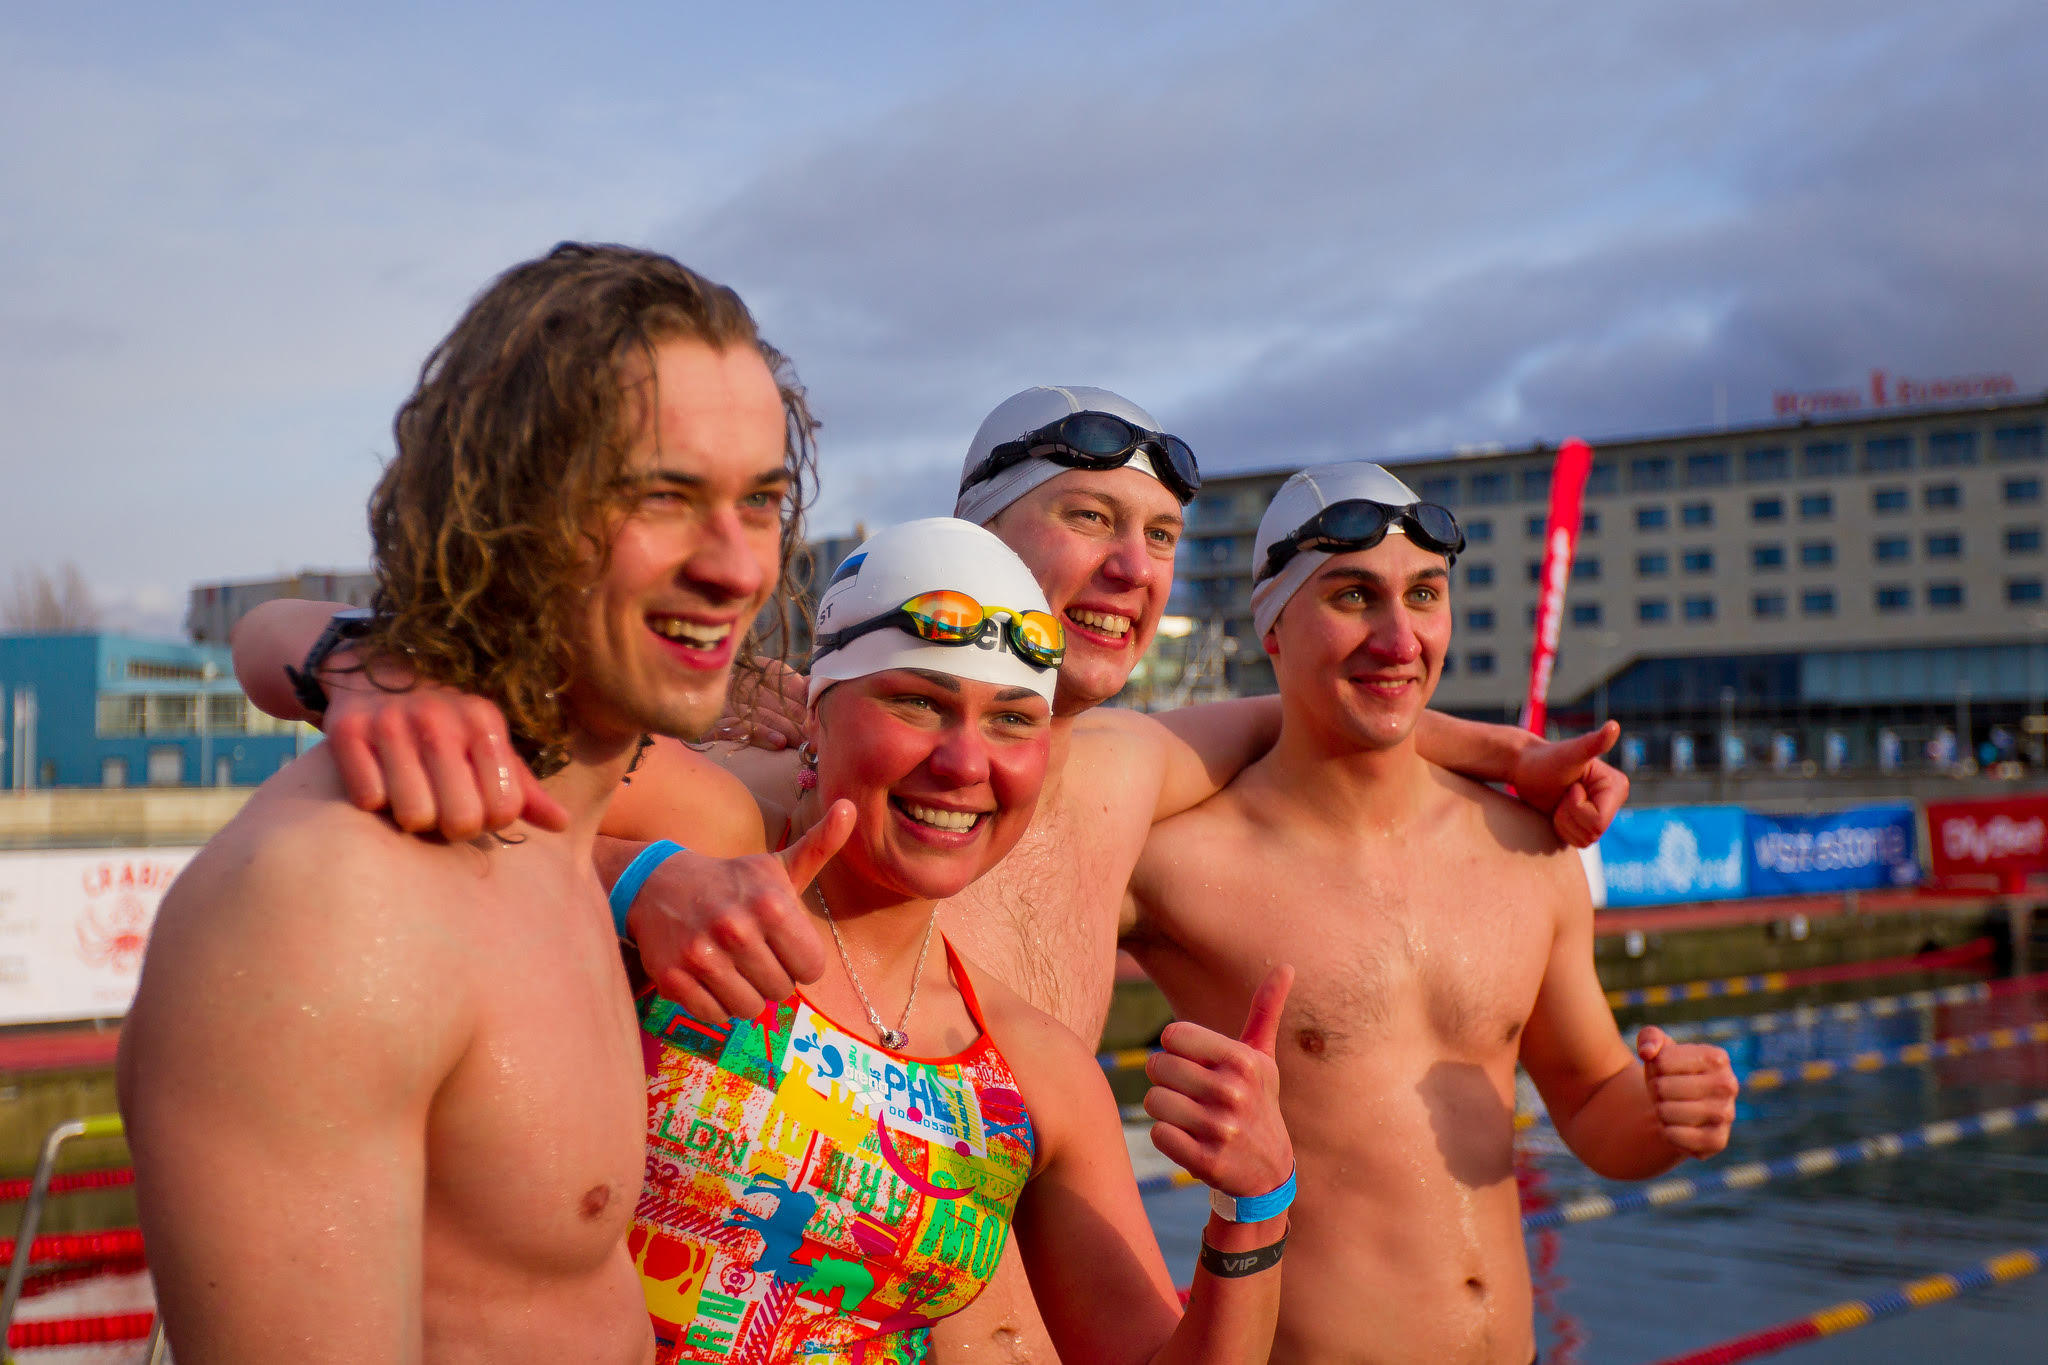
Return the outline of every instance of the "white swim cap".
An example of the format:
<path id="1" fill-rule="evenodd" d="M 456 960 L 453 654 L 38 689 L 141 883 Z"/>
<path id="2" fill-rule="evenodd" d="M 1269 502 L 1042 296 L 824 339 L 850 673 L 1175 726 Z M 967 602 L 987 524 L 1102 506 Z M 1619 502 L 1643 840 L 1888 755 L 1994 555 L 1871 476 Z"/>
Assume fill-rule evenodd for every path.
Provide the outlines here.
<path id="1" fill-rule="evenodd" d="M 1077 412 L 1099 412 L 1119 417 L 1153 433 L 1161 430 L 1155 418 L 1137 405 L 1108 390 L 1083 386 L 1041 386 L 1023 390 L 998 405 L 982 423 L 971 443 L 963 469 L 963 479 L 981 465 L 993 449 Z M 1028 459 L 1003 470 L 994 477 L 961 489 L 953 515 L 982 526 L 1038 486 L 1068 471 L 1068 467 L 1046 459 Z M 1148 451 L 1135 452 L 1126 467 L 1158 478 Z"/>
<path id="2" fill-rule="evenodd" d="M 1254 574 L 1262 568 L 1272 545 L 1288 537 L 1325 507 L 1341 501 L 1364 500 L 1399 507 L 1419 501 L 1413 490 L 1379 464 L 1359 460 L 1312 467 L 1293 474 L 1280 488 L 1262 517 L 1255 540 L 1252 561 Z M 1296 554 L 1279 574 L 1254 586 L 1251 599 L 1255 631 L 1262 640 L 1286 603 L 1331 555 L 1329 551 L 1308 551 Z M 1406 535 L 1398 521 L 1388 531 Z"/>
<path id="3" fill-rule="evenodd" d="M 964 593 L 986 607 L 1051 614 L 1045 593 L 1023 561 L 994 534 L 973 523 L 952 518 L 926 518 L 897 525 L 872 536 L 842 562 L 820 598 L 813 638 L 821 638 L 888 614 L 923 593 L 946 589 Z M 1029 688 L 1052 702 L 1059 669 L 1036 667 L 1017 653 L 1005 629 L 990 630 L 972 644 L 952 645 L 930 642 L 892 626 L 862 634 L 838 648 L 812 657 L 808 698 L 813 703 L 830 684 L 899 668 L 921 669 L 1003 686 Z"/>

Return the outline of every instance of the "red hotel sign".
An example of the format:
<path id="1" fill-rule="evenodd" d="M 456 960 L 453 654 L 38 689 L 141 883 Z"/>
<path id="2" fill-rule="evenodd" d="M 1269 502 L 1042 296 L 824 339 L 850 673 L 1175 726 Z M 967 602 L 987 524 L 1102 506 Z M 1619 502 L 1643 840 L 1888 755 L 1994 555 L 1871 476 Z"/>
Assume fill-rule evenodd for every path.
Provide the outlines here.
<path id="1" fill-rule="evenodd" d="M 1892 376 L 1882 369 L 1871 370 L 1867 389 L 1843 388 L 1804 392 L 1776 391 L 1773 395 L 1773 415 L 1818 415 L 1857 412 L 1867 408 L 1912 407 L 2010 396 L 2017 392 L 2016 380 L 2009 374 L 1967 376 L 1927 381 Z"/>
<path id="2" fill-rule="evenodd" d="M 2048 794 L 1990 800 L 1931 803 L 1926 807 L 1930 840 L 1931 869 L 1937 882 L 1991 877 L 2016 890 L 2029 874 L 2048 871 Z"/>

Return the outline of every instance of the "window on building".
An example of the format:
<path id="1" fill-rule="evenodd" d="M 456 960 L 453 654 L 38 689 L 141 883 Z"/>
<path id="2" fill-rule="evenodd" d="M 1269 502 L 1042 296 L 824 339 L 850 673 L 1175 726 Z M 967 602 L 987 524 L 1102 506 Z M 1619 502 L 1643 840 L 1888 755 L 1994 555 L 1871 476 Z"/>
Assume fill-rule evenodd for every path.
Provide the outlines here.
<path id="1" fill-rule="evenodd" d="M 1834 544 L 1830 541 L 1806 541 L 1800 545 L 1800 561 L 1803 567 L 1814 568 L 1831 566 L 1834 562 Z"/>
<path id="2" fill-rule="evenodd" d="M 1636 562 L 1636 570 L 1639 577 L 1660 577 L 1669 574 L 1669 555 L 1665 551 L 1639 553 Z"/>
<path id="3" fill-rule="evenodd" d="M 1601 577 L 1601 562 L 1598 557 L 1582 556 L 1574 559 L 1570 575 L 1571 581 L 1582 581 L 1587 582 L 1598 581 Z"/>
<path id="4" fill-rule="evenodd" d="M 1882 472 L 1908 469 L 1912 467 L 1912 438 L 1908 436 L 1892 436 L 1868 439 L 1865 443 L 1862 467 L 1867 472 Z"/>
<path id="5" fill-rule="evenodd" d="M 145 695 L 127 694 L 101 694 L 98 698 L 97 733 L 101 736 L 130 736 L 145 733 L 147 718 L 147 699 Z"/>
<path id="6" fill-rule="evenodd" d="M 1541 582 L 1542 561 L 1538 560 L 1529 560 L 1527 564 L 1527 581 L 1533 584 Z"/>
<path id="7" fill-rule="evenodd" d="M 1596 512 L 1583 512 L 1581 519 L 1581 535 L 1595 535 L 1600 529 L 1600 515 Z"/>
<path id="8" fill-rule="evenodd" d="M 1801 593 L 1802 614 L 1809 616 L 1832 616 L 1836 609 L 1835 592 L 1830 589 L 1810 589 Z"/>
<path id="9" fill-rule="evenodd" d="M 1746 482 L 1774 481 L 1788 478 L 1790 474 L 1790 464 L 1788 452 L 1782 448 L 1773 447 L 1751 449 L 1743 453 L 1743 477 Z"/>
<path id="10" fill-rule="evenodd" d="M 1927 462 L 1930 467 L 1965 466 L 1977 464 L 1977 432 L 1973 430 L 1930 432 L 1927 443 Z"/>
<path id="11" fill-rule="evenodd" d="M 1699 623 L 1712 621 L 1715 617 L 1715 598 L 1708 596 L 1690 596 L 1684 599 L 1683 606 L 1684 619 L 1689 622 Z"/>
<path id="12" fill-rule="evenodd" d="M 1490 542 L 1492 538 L 1493 522 L 1489 519 L 1475 519 L 1460 523 L 1469 544 Z"/>
<path id="13" fill-rule="evenodd" d="M 1465 574 L 1467 586 L 1476 588 L 1490 586 L 1494 581 L 1494 568 L 1492 563 L 1468 563 Z"/>
<path id="14" fill-rule="evenodd" d="M 1839 441 L 1810 442 L 1801 451 L 1800 470 L 1803 477 L 1823 477 L 1851 473 L 1851 449 L 1848 443 Z"/>
<path id="15" fill-rule="evenodd" d="M 197 727 L 198 704 L 199 698 L 193 694 L 154 693 L 148 696 L 147 732 L 155 734 L 193 733 Z"/>
<path id="16" fill-rule="evenodd" d="M 1545 535 L 1547 527 L 1547 515 L 1535 515 L 1528 518 L 1526 524 L 1526 533 L 1530 539 L 1540 539 Z"/>
<path id="17" fill-rule="evenodd" d="M 2037 606 L 2044 601 L 2043 580 L 2038 577 L 2008 579 L 2005 588 L 2006 600 L 2009 605 L 2022 605 Z"/>
<path id="18" fill-rule="evenodd" d="M 2028 505 L 2040 503 L 2042 494 L 2042 481 L 2037 477 L 2007 478 L 2003 483 L 2002 494 L 2004 502 L 2008 505 Z"/>
<path id="19" fill-rule="evenodd" d="M 2040 554 L 2043 546 L 2043 529 L 2038 525 L 2032 526 L 2010 527 L 2005 530 L 2005 549 L 2008 554 Z"/>
<path id="20" fill-rule="evenodd" d="M 1958 559 L 1962 554 L 1962 536 L 1957 532 L 1930 533 L 1925 537 L 1924 551 L 1927 558 L 1933 560 Z"/>
<path id="21" fill-rule="evenodd" d="M 2023 460 L 2039 460 L 2044 458 L 2044 425 L 2039 423 L 1998 428 L 1993 433 L 1994 459 L 2001 462 Z"/>
<path id="22" fill-rule="evenodd" d="M 1585 491 L 1589 495 L 1608 495 L 1618 491 L 1618 467 L 1611 462 L 1596 462 L 1590 467 Z"/>
<path id="23" fill-rule="evenodd" d="M 1635 526 L 1638 531 L 1648 531 L 1665 529 L 1669 524 L 1669 508 L 1662 505 L 1643 505 L 1635 508 Z"/>
<path id="24" fill-rule="evenodd" d="M 1551 486 L 1551 470 L 1547 467 L 1522 469 L 1519 473 L 1519 492 L 1521 500 L 1542 502 L 1548 500 Z"/>
<path id="25" fill-rule="evenodd" d="M 1726 485 L 1730 479 L 1730 459 L 1726 453 L 1717 451 L 1688 454 L 1685 458 L 1684 471 L 1684 481 L 1687 487 L 1706 487 Z"/>
<path id="26" fill-rule="evenodd" d="M 1754 595 L 1752 601 L 1752 616 L 1761 619 L 1772 619 L 1781 618 L 1786 615 L 1786 595 L 1781 592 L 1762 592 Z"/>
<path id="27" fill-rule="evenodd" d="M 1599 626 L 1602 621 L 1602 605 L 1597 602 L 1574 603 L 1571 608 L 1571 621 L 1574 626 Z"/>
<path id="28" fill-rule="evenodd" d="M 110 788 L 121 788 L 128 786 L 128 763 L 125 757 L 111 756 L 101 759 L 100 786 Z"/>
<path id="29" fill-rule="evenodd" d="M 1784 545 L 1777 543 L 1752 544 L 1751 551 L 1752 569 L 1756 571 L 1771 571 L 1783 569 L 1786 561 Z"/>
<path id="30" fill-rule="evenodd" d="M 217 734 L 236 734 L 246 730 L 247 704 L 241 693 L 229 694 L 215 694 L 207 696 L 207 729 Z"/>
<path id="31" fill-rule="evenodd" d="M 1475 651 L 1467 654 L 1467 667 L 1469 672 L 1476 675 L 1491 675 L 1495 668 L 1495 655 L 1489 651 Z"/>
<path id="32" fill-rule="evenodd" d="M 1496 504 L 1508 501 L 1510 486 L 1509 475 L 1504 471 L 1474 473 L 1471 478 L 1471 501 L 1475 504 Z"/>
<path id="33" fill-rule="evenodd" d="M 1683 552 L 1683 571 L 1690 575 L 1711 574 L 1714 570 L 1714 552 L 1707 548 L 1695 548 Z"/>
<path id="34" fill-rule="evenodd" d="M 1961 491 L 1959 486 L 1955 484 L 1928 485 L 1923 492 L 1923 506 L 1930 510 L 1947 510 L 1961 507 Z"/>
<path id="35" fill-rule="evenodd" d="M 1447 651 L 1443 657 L 1440 672 L 1440 677 L 1448 677 L 1456 673 L 1456 655 Z"/>
<path id="36" fill-rule="evenodd" d="M 1875 587 L 1875 606 L 1879 613 L 1896 613 L 1909 610 L 1911 606 L 1911 590 L 1907 585 L 1886 584 Z"/>
<path id="37" fill-rule="evenodd" d="M 161 745 L 149 748 L 146 761 L 146 779 L 149 786 L 175 786 L 184 782 L 184 749 L 177 745 Z"/>
<path id="38" fill-rule="evenodd" d="M 1927 603 L 1930 609 L 1943 610 L 1953 610 L 1961 608 L 1964 602 L 1963 584 L 1952 582 L 1929 583 L 1926 590 Z"/>
<path id="39" fill-rule="evenodd" d="M 1906 512 L 1908 505 L 1908 491 L 1902 487 L 1885 487 L 1873 489 L 1873 511 L 1878 514 L 1893 514 Z"/>
<path id="40" fill-rule="evenodd" d="M 1669 456 L 1647 456 L 1633 458 L 1629 464 L 1629 486 L 1632 491 L 1660 491 L 1672 487 L 1673 463 Z"/>
<path id="41" fill-rule="evenodd" d="M 1809 493 L 1799 496 L 1799 515 L 1802 520 L 1812 520 L 1829 519 L 1833 514 L 1833 502 L 1832 495 L 1827 493 Z"/>
<path id="42" fill-rule="evenodd" d="M 1668 621 L 1670 614 L 1668 598 L 1644 598 L 1637 601 L 1637 618 L 1640 624 L 1660 624 Z"/>
<path id="43" fill-rule="evenodd" d="M 1681 523 L 1686 527 L 1695 528 L 1712 526 L 1714 520 L 1714 509 L 1712 504 L 1702 502 L 1683 505 L 1681 512 Z"/>
<path id="44" fill-rule="evenodd" d="M 1910 541 L 1906 536 L 1876 538 L 1873 543 L 1873 558 L 1878 562 L 1902 562 L 1910 559 Z"/>
<path id="45" fill-rule="evenodd" d="M 1533 630 L 1537 621 L 1537 609 L 1536 605 L 1532 603 L 1526 609 L 1526 614 L 1525 625 Z"/>
<path id="46" fill-rule="evenodd" d="M 1466 612 L 1466 628 L 1471 631 L 1480 632 L 1491 631 L 1495 625 L 1495 612 L 1491 609 L 1473 609 Z"/>
<path id="47" fill-rule="evenodd" d="M 1423 479 L 1420 488 L 1420 500 L 1447 506 L 1455 505 L 1458 500 L 1458 479 L 1454 476 L 1442 476 Z"/>
<path id="48" fill-rule="evenodd" d="M 1778 497 L 1754 498 L 1751 503 L 1751 518 L 1753 522 L 1774 522 L 1782 520 L 1784 515 L 1784 506 L 1783 499 Z"/>

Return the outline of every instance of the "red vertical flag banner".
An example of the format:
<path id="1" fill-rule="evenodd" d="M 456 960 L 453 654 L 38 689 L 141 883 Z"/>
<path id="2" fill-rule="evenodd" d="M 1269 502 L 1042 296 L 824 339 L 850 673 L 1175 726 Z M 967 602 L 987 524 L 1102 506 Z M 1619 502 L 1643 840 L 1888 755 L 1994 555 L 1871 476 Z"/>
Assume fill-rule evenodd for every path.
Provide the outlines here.
<path id="1" fill-rule="evenodd" d="M 1528 690 L 1520 720 L 1521 726 L 1540 736 L 1544 733 L 1548 690 L 1556 656 L 1567 585 L 1580 529 L 1584 489 L 1592 459 L 1592 449 L 1579 438 L 1570 438 L 1560 447 L 1552 473 L 1544 553 L 1541 565 Z"/>

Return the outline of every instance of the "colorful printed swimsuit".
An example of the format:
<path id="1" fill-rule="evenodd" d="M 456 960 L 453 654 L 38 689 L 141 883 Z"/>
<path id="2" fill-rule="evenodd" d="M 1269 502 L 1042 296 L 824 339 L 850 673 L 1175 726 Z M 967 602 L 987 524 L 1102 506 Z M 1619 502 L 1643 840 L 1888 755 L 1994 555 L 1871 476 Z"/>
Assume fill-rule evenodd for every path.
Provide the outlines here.
<path id="1" fill-rule="evenodd" d="M 629 1242 L 654 1322 L 659 1361 L 804 1362 L 808 1365 L 863 1365 L 927 1360 L 929 1323 L 968 1305 L 992 1276 L 1033 1159 L 1033 1133 L 1012 1071 L 992 1043 L 966 972 L 948 942 L 948 966 L 979 1032 L 956 1056 L 925 1060 L 885 1049 L 817 1012 L 800 993 L 728 1028 L 709 1026 L 650 992 L 640 1004 L 649 1099 L 647 1176 Z"/>

